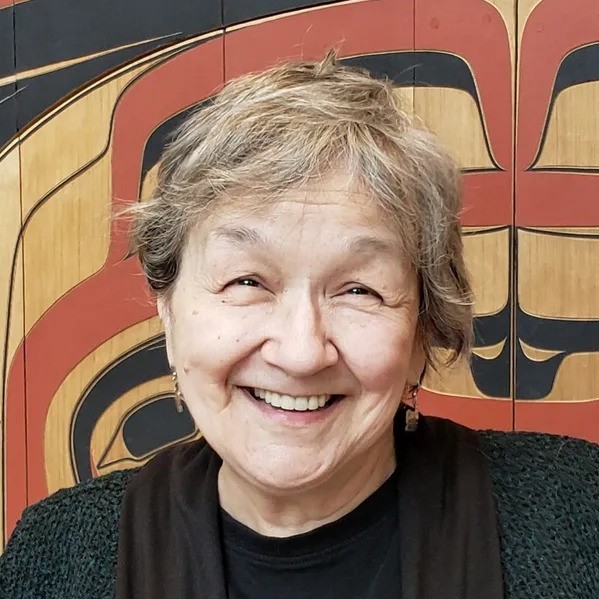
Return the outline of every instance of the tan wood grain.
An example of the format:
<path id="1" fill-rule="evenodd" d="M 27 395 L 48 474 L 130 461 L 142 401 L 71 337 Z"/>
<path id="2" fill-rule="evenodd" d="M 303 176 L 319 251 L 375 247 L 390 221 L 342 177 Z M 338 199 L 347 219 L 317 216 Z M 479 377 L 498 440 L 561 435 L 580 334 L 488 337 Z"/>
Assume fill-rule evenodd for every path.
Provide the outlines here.
<path id="1" fill-rule="evenodd" d="M 524 29 L 529 18 L 532 13 L 535 9 L 544 0 L 517 0 L 518 20 L 518 43 L 520 43 Z"/>
<path id="2" fill-rule="evenodd" d="M 0 368 L 6 361 L 7 367 L 6 376 L 2 382 L 0 397 L 0 446 L 5 447 L 6 408 L 9 401 L 22 401 L 23 397 L 9 398 L 5 392 L 8 380 L 7 376 L 12 364 L 14 368 L 24 368 L 24 364 L 13 364 L 15 353 L 23 337 L 23 274 L 22 251 L 16 248 L 18 233 L 21 227 L 20 170 L 19 150 L 18 145 L 14 144 L 0 155 L 0 196 L 3 200 L 0 209 Z M 4 548 L 4 499 L 10 481 L 5 480 L 5 467 L 4 460 L 0 458 L 0 553 Z M 11 274 L 16 249 L 17 255 L 14 278 Z M 6 453 L 2 451 L 4 458 Z"/>
<path id="3" fill-rule="evenodd" d="M 57 391 L 50 404 L 46 421 L 44 440 L 45 465 L 48 488 L 50 493 L 62 488 L 71 486 L 77 482 L 71 467 L 71 458 L 72 452 L 70 422 L 85 390 L 100 371 L 117 360 L 131 349 L 157 336 L 162 329 L 159 317 L 153 317 L 121 332 L 101 345 L 79 362 L 67 376 Z M 161 392 L 163 383 L 157 378 L 155 392 Z M 107 425 L 114 423 L 108 416 Z M 148 392 L 154 388 L 150 386 Z"/>
<path id="4" fill-rule="evenodd" d="M 594 81 L 572 86 L 562 91 L 557 97 L 550 117 L 542 150 L 534 167 L 564 167 L 570 170 L 585 168 L 599 168 L 599 81 Z"/>
<path id="5" fill-rule="evenodd" d="M 557 373 L 552 389 L 542 401 L 555 402 L 579 402 L 596 401 L 599 397 L 599 352 L 589 353 L 585 352 L 572 354 L 565 357 Z"/>
<path id="6" fill-rule="evenodd" d="M 419 87 L 414 90 L 414 110 L 428 128 L 435 133 L 450 152 L 460 167 L 468 169 L 476 168 L 491 169 L 494 165 L 485 141 L 485 126 L 477 106 L 472 96 L 463 90 L 432 87 Z"/>
<path id="7" fill-rule="evenodd" d="M 596 238 L 589 237 L 588 233 L 579 237 L 550 235 L 544 233 L 542 229 L 536 231 L 518 230 L 518 295 L 520 306 L 526 313 L 542 317 L 578 320 L 599 320 L 599 275 L 599 228 L 596 228 Z"/>
<path id="8" fill-rule="evenodd" d="M 466 264 L 470 275 L 475 301 L 474 311 L 477 316 L 491 315 L 500 312 L 505 306 L 509 298 L 510 275 L 509 268 L 510 238 L 508 229 L 498 230 L 492 230 L 464 228 L 464 252 Z"/>
<path id="9" fill-rule="evenodd" d="M 461 360 L 450 367 L 441 367 L 436 371 L 429 368 L 425 376 L 422 387 L 426 389 L 442 395 L 459 396 L 473 398 L 486 398 L 488 397 L 479 390 L 474 380 L 470 366 L 466 360 Z M 448 351 L 439 349 L 435 351 L 441 363 L 447 359 L 448 355 Z"/>
<path id="10" fill-rule="evenodd" d="M 75 286 L 99 270 L 105 262 L 110 242 L 111 188 L 111 162 L 112 152 L 108 151 L 101 159 L 54 193 L 48 202 L 41 206 L 26 226 L 23 239 L 25 254 L 25 283 L 26 295 L 25 326 L 27 332 L 58 299 Z M 44 285 L 39 285 L 40 273 L 44 273 Z"/>

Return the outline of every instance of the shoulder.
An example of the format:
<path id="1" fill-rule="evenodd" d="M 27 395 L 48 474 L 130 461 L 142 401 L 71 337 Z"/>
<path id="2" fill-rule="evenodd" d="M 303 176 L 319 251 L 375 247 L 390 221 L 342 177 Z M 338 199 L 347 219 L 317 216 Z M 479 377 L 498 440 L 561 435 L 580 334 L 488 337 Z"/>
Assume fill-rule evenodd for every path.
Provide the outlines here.
<path id="1" fill-rule="evenodd" d="M 481 432 L 481 449 L 489 460 L 497 507 L 506 581 L 510 587 L 525 589 L 533 596 L 555 596 L 556 579 L 567 597 L 599 597 L 599 446 L 582 440 L 548 434 Z"/>
<path id="2" fill-rule="evenodd" d="M 599 445 L 575 438 L 539 433 L 481 431 L 480 436 L 482 449 L 489 459 L 494 479 L 509 487 L 514 484 L 522 485 L 528 481 L 530 485 L 538 485 L 540 489 L 548 485 L 555 486 L 557 482 L 562 488 L 579 489 L 583 495 L 588 491 L 589 498 L 598 501 L 596 487 L 599 483 Z"/>
<path id="3" fill-rule="evenodd" d="M 115 565 L 118 542 L 118 523 L 123 495 L 128 484 L 135 474 L 134 470 L 117 472 L 82 483 L 72 488 L 62 490 L 25 510 L 0 559 L 0 587 L 15 598 L 33 596 L 42 598 L 64 597 L 65 588 L 81 589 L 81 595 L 74 594 L 68 596 L 100 596 L 98 590 L 110 588 Z"/>

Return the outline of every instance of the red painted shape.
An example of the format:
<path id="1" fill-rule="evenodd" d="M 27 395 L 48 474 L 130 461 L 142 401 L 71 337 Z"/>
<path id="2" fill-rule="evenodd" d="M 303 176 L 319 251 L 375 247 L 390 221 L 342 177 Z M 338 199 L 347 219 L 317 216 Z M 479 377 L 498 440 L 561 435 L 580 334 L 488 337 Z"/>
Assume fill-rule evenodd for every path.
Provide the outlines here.
<path id="1" fill-rule="evenodd" d="M 570 436 L 587 440 L 599 444 L 599 428 L 597 424 L 599 420 L 599 400 L 585 402 L 559 402 L 554 403 L 538 401 L 516 401 L 516 428 L 520 431 L 542 432 Z"/>
<path id="2" fill-rule="evenodd" d="M 100 271 L 76 287 L 54 304 L 29 332 L 26 339 L 27 390 L 28 502 L 32 504 L 48 494 L 45 479 L 44 436 L 47 412 L 54 395 L 67 374 L 86 356 L 103 343 L 125 329 L 154 315 L 155 309 L 146 294 L 144 281 L 136 259 L 131 259 L 106 266 Z M 11 421 L 8 425 L 12 443 Z"/>
<path id="3" fill-rule="evenodd" d="M 550 102 L 554 84 L 560 64 L 575 49 L 599 41 L 599 4 L 593 0 L 573 0 L 567 3 L 556 0 L 544 0 L 533 11 L 525 24 L 520 50 L 520 70 L 516 157 L 516 224 L 520 226 L 549 226 L 554 227 L 599 226 L 599 175 L 572 170 L 554 171 L 529 170 L 537 156 L 549 115 Z M 597 423 L 599 416 L 599 401 L 571 402 L 515 401 L 515 425 L 518 430 L 540 431 L 569 435 L 599 442 Z"/>
<path id="4" fill-rule="evenodd" d="M 22 343 L 17 350 L 9 366 L 6 390 L 3 423 L 4 421 L 4 511 L 5 521 L 4 530 L 0 534 L 5 534 L 5 540 L 9 537 L 27 502 L 26 457 L 26 417 L 25 413 L 26 399 L 24 348 Z"/>
<path id="5" fill-rule="evenodd" d="M 141 174 L 144 148 L 149 135 L 165 120 L 217 92 L 223 85 L 223 37 L 219 36 L 182 53 L 155 67 L 149 72 L 132 83 L 122 95 L 115 112 L 114 120 L 112 169 L 114 198 L 125 204 L 137 201 Z M 125 230 L 115 222 L 112 229 L 109 260 L 116 260 L 126 254 L 128 247 Z"/>
<path id="6" fill-rule="evenodd" d="M 7 464 L 7 475 L 11 480 L 27 470 L 28 491 L 27 501 L 17 493 L 8 500 L 12 506 L 8 526 L 13 529 L 20 510 L 48 495 L 45 477 L 44 432 L 48 409 L 54 395 L 67 374 L 88 354 L 121 331 L 154 315 L 156 310 L 148 298 L 143 277 L 136 259 L 122 260 L 127 248 L 126 233 L 122 226 L 114 224 L 112 231 L 109 255 L 103 268 L 57 301 L 32 328 L 26 337 L 26 360 L 28 376 L 27 434 L 28 452 L 27 469 L 13 461 Z M 214 92 L 222 83 L 222 38 L 216 38 L 175 56 L 132 83 L 120 99 L 115 111 L 113 137 L 113 191 L 116 209 L 124 202 L 134 202 L 137 198 L 145 142 L 153 130 L 170 117 Z M 15 411 L 7 416 L 7 446 L 18 447 L 21 428 Z M 15 374 L 13 369 L 9 383 L 13 387 Z"/>
<path id="7" fill-rule="evenodd" d="M 498 172 L 465 173 L 463 180 L 463 205 L 461 221 L 464 226 L 485 226 L 508 225 L 512 223 L 512 172 Z"/>
<path id="8" fill-rule="evenodd" d="M 376 52 L 413 49 L 413 0 L 379 0 L 337 6 L 333 5 L 269 20 L 247 27 L 232 31 L 225 36 L 225 79 L 227 80 L 251 71 L 261 70 L 281 60 L 298 58 L 311 59 L 321 58 L 327 50 L 333 47 L 338 48 L 341 56 L 361 55 Z"/>
<path id="9" fill-rule="evenodd" d="M 449 419 L 471 428 L 480 430 L 489 429 L 512 431 L 513 427 L 512 401 L 504 399 L 472 398 L 455 396 L 451 396 L 434 393 L 423 389 L 419 395 L 419 405 L 423 413 Z"/>
<path id="10" fill-rule="evenodd" d="M 461 57 L 468 65 L 474 78 L 483 121 L 492 155 L 501 170 L 493 172 L 465 173 L 463 181 L 463 206 L 461 221 L 464 226 L 499 226 L 513 224 L 513 72 L 508 31 L 501 14 L 489 3 L 482 0 L 460 0 L 454 3 L 443 0 L 418 0 L 415 4 L 415 49 L 445 52 Z M 421 404 L 425 412 L 448 418 L 475 429 L 513 430 L 513 404 L 511 400 L 456 397 L 427 392 L 422 394 Z"/>
<path id="11" fill-rule="evenodd" d="M 516 221 L 517 225 L 536 226 L 591 226 L 599 224 L 599 207 L 595 199 L 599 193 L 599 176 L 586 174 L 525 171 L 532 165 L 539 150 L 546 121 L 555 78 L 561 62 L 573 49 L 599 41 L 599 5 L 593 0 L 575 0 L 565 3 L 560 0 L 546 0 L 536 7 L 525 24 L 520 52 L 519 106 L 517 132 L 517 192 Z"/>
<path id="12" fill-rule="evenodd" d="M 572 171 L 568 172 L 533 172 L 518 172 L 517 205 L 517 221 L 519 226 L 554 227 L 588 227 L 599 226 L 599 174 L 583 174 Z"/>
<path id="13" fill-rule="evenodd" d="M 11 7 L 14 5 L 14 1 L 12 0 L 0 0 L 0 10 L 4 8 Z"/>

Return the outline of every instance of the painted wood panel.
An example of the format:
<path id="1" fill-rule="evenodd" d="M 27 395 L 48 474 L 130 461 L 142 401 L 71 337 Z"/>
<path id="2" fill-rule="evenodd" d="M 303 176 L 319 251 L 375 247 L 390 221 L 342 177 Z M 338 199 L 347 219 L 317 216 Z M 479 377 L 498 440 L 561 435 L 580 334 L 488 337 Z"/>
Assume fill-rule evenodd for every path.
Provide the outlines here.
<path id="1" fill-rule="evenodd" d="M 599 288 L 599 210 L 596 200 L 599 182 L 599 12 L 589 0 L 461 0 L 341 0 L 337 1 L 271 0 L 152 1 L 42 0 L 37 2 L 0 0 L 0 355 L 3 365 L 1 523 L 9 533 L 24 507 L 58 489 L 113 470 L 142 464 L 163 447 L 200 434 L 187 412 L 176 412 L 160 324 L 135 260 L 127 256 L 126 223 L 114 218 L 122 207 L 151 195 L 160 153 L 169 135 L 191 110 L 216 92 L 225 80 L 294 57 L 316 58 L 336 46 L 343 60 L 392 79 L 403 102 L 440 136 L 464 172 L 464 246 L 475 292 L 476 340 L 472 362 L 427 375 L 422 401 L 425 412 L 447 416 L 475 427 L 550 431 L 599 440 Z"/>
<path id="2" fill-rule="evenodd" d="M 517 301 L 516 324 L 516 428 L 520 430 L 538 430 L 571 435 L 599 441 L 599 288 L 596 282 L 599 269 L 599 98 L 599 12 L 593 0 L 576 0 L 568 5 L 554 0 L 523 2 L 519 5 L 519 43 L 520 51 L 516 148 Z"/>
<path id="3" fill-rule="evenodd" d="M 17 127 L 17 108 L 18 90 L 15 72 L 14 33 L 14 2 L 5 2 L 0 8 L 0 365 L 1 369 L 0 382 L 0 449 L 0 552 L 3 547 L 7 522 L 26 500 L 25 425 L 25 368 L 23 346 L 23 256 L 19 236 L 22 220 L 21 195 L 21 171 Z M 6 442 L 6 423 L 10 419 L 14 424 L 18 442 L 9 447 Z M 16 473 L 14 477 L 8 477 L 7 463 L 15 467 Z M 9 489 L 12 495 L 20 499 L 12 504 L 8 499 Z"/>
<path id="4" fill-rule="evenodd" d="M 470 361 L 429 373 L 425 382 L 427 392 L 422 400 L 426 410 L 478 428 L 512 429 L 513 423 L 512 362 L 513 235 L 514 187 L 513 166 L 513 94 L 515 74 L 515 2 L 492 3 L 479 0 L 462 0 L 450 3 L 439 0 L 420 0 L 415 3 L 415 46 L 420 58 L 415 79 L 414 110 L 449 148 L 463 173 L 464 201 L 462 220 L 466 261 L 472 277 L 474 295 L 475 335 L 473 355 Z"/>

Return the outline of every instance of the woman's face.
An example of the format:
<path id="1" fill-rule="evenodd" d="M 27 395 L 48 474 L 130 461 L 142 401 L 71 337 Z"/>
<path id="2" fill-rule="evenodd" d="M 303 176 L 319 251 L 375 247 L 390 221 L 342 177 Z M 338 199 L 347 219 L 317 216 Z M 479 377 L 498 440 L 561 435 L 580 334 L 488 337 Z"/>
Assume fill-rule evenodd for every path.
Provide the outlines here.
<path id="1" fill-rule="evenodd" d="M 415 383 L 423 366 L 422 353 L 415 339 L 419 302 L 416 278 L 402 257 L 398 240 L 375 205 L 362 194 L 347 188 L 345 175 L 329 177 L 313 188 L 289 192 L 266 209 L 212 215 L 203 226 L 191 234 L 182 259 L 179 277 L 168 305 L 158 305 L 165 324 L 169 359 L 177 371 L 186 404 L 201 431 L 229 468 L 258 487 L 282 492 L 317 486 L 368 452 L 389 451 L 393 442 L 392 421 L 408 385 Z"/>

